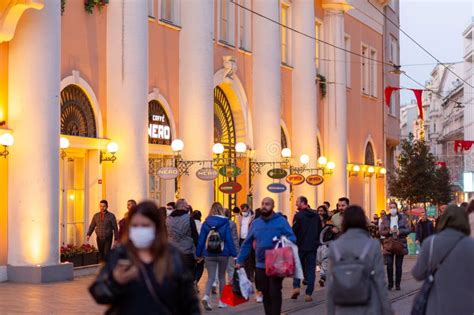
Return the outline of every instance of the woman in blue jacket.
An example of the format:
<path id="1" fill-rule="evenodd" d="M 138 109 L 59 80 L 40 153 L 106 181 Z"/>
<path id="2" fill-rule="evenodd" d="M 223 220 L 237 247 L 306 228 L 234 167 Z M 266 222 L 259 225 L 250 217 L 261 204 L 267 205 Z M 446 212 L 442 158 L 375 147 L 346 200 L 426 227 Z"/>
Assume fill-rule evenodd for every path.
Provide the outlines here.
<path id="1" fill-rule="evenodd" d="M 209 300 L 212 284 L 214 280 L 214 275 L 218 272 L 220 295 L 222 292 L 226 283 L 225 279 L 225 275 L 228 262 L 230 256 L 235 257 L 238 255 L 234 245 L 230 226 L 228 218 L 224 214 L 224 210 L 222 206 L 219 202 L 215 202 L 212 206 L 209 215 L 202 226 L 197 248 L 196 255 L 199 259 L 205 258 L 205 263 L 208 275 L 205 291 L 205 295 L 202 299 L 202 305 L 207 310 L 212 310 Z M 225 308 L 227 305 L 219 301 L 219 308 Z"/>

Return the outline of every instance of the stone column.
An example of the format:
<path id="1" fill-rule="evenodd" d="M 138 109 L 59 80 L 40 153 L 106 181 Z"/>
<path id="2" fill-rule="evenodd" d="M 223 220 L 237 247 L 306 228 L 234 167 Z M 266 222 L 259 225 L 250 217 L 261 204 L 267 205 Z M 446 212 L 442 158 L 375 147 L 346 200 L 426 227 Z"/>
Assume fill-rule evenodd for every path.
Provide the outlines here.
<path id="1" fill-rule="evenodd" d="M 253 90 L 252 111 L 254 116 L 253 125 L 255 160 L 264 161 L 281 161 L 281 125 L 280 121 L 281 113 L 281 78 L 280 67 L 281 63 L 280 34 L 279 26 L 253 13 L 252 18 L 253 41 L 252 45 L 253 55 Z M 270 196 L 276 200 L 276 210 L 280 210 L 278 202 L 280 195 L 268 192 L 266 188 L 273 181 L 266 174 L 268 168 L 264 168 L 261 175 L 256 175 L 253 179 L 253 208 L 259 207 L 263 197 Z M 279 20 L 279 0 L 253 0 L 253 9 L 258 13 L 275 20 Z"/>
<path id="2" fill-rule="evenodd" d="M 59 94 L 60 88 L 60 3 L 55 0 L 46 0 L 43 10 L 29 10 L 25 12 L 17 26 L 16 32 L 9 46 L 9 107 L 8 125 L 13 131 L 15 143 L 10 149 L 8 172 L 8 274 L 9 281 L 29 282 L 46 282 L 72 279 L 72 264 L 59 265 L 59 150 L 60 116 Z"/>
<path id="3" fill-rule="evenodd" d="M 338 198 L 346 196 L 347 192 L 347 173 L 346 169 L 347 161 L 347 101 L 346 90 L 345 63 L 339 62 L 329 61 L 327 71 L 327 90 L 326 103 L 327 107 L 324 109 L 327 113 L 324 126 L 325 130 L 325 139 L 324 144 L 326 155 L 329 161 L 335 162 L 336 168 L 332 175 L 326 177 L 326 198 L 331 204 L 335 204 Z M 328 0 L 323 2 L 323 9 L 325 9 L 324 21 L 325 39 L 328 42 L 337 47 L 344 47 L 344 13 L 351 7 L 344 1 L 335 1 Z M 326 45 L 326 57 L 330 60 L 345 60 L 345 51 Z"/>
<path id="4" fill-rule="evenodd" d="M 107 8 L 107 126 L 106 137 L 118 144 L 117 160 L 113 163 L 109 162 L 103 162 L 106 172 L 106 198 L 109 202 L 110 209 L 120 219 L 126 210 L 126 203 L 128 199 L 135 199 L 140 201 L 148 197 L 148 141 L 147 132 L 148 110 L 148 28 L 147 1 L 123 0 L 121 1 L 111 1 Z"/>
<path id="5" fill-rule="evenodd" d="M 199 1 L 187 1 L 185 5 L 181 5 L 181 23 L 182 29 L 180 33 L 179 95 L 180 99 L 179 114 L 179 136 L 184 142 L 183 158 L 189 160 L 207 160 L 212 159 L 212 153 L 214 122 L 213 89 L 213 38 L 214 0 L 201 0 Z M 180 197 L 185 198 L 196 209 L 201 209 L 204 214 L 208 212 L 213 200 L 213 183 L 200 180 L 194 174 L 196 169 L 192 168 L 189 176 L 183 175 L 181 182 L 181 192 Z"/>
<path id="6" fill-rule="evenodd" d="M 315 45 L 314 40 L 297 33 L 293 33 L 293 67 L 292 90 L 292 152 L 295 162 L 299 163 L 299 157 L 303 154 L 307 154 L 310 158 L 310 163 L 306 166 L 313 169 L 317 164 L 317 97 L 316 84 Z M 314 37 L 315 31 L 314 1 L 294 1 L 292 9 L 293 11 L 293 25 L 296 30 Z M 305 184 L 294 186 L 294 193 L 295 199 L 301 195 L 306 196 L 311 206 L 316 208 L 316 187 Z M 294 208 L 294 204 L 290 205 Z"/>

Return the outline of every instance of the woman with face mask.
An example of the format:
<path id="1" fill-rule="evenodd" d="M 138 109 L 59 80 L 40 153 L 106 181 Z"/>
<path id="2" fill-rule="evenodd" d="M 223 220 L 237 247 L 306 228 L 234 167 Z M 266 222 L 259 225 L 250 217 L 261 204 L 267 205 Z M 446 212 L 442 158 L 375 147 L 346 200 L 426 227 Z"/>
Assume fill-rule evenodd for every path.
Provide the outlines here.
<path id="1" fill-rule="evenodd" d="M 394 202 L 389 202 L 389 214 L 387 214 L 380 224 L 380 235 L 384 237 L 383 244 L 383 252 L 387 267 L 388 285 L 388 289 L 392 291 L 394 284 L 394 263 L 395 265 L 395 286 L 396 290 L 401 290 L 400 286 L 402 275 L 402 268 L 404 256 L 408 254 L 407 237 L 410 232 L 410 230 L 407 218 L 404 214 L 398 212 L 398 205 Z"/>
<path id="2" fill-rule="evenodd" d="M 142 202 L 131 209 L 122 244 L 114 249 L 109 255 L 106 263 L 99 275 L 89 289 L 97 303 L 111 305 L 106 314 L 200 314 L 199 302 L 194 289 L 194 276 L 186 268 L 182 261 L 180 251 L 168 243 L 165 222 L 165 218 L 159 214 L 157 206 L 152 202 Z"/>

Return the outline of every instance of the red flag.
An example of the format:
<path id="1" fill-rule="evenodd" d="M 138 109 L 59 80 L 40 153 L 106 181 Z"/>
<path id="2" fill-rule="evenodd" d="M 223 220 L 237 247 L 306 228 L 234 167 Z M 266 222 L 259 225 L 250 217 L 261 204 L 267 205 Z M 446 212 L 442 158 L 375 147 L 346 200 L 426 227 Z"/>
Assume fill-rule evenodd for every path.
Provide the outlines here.
<path id="1" fill-rule="evenodd" d="M 419 116 L 421 120 L 424 120 L 423 113 L 422 101 L 422 97 L 423 89 L 411 89 L 414 93 L 416 98 L 419 112 Z"/>
<path id="2" fill-rule="evenodd" d="M 398 87 L 387 86 L 385 89 L 385 98 L 386 106 L 389 107 L 390 107 L 390 102 L 391 96 L 393 91 L 394 91 L 402 89 Z"/>
<path id="3" fill-rule="evenodd" d="M 454 149 L 457 154 L 460 148 L 461 152 L 464 151 L 470 150 L 471 148 L 474 143 L 474 141 L 462 140 L 455 140 L 454 143 Z"/>

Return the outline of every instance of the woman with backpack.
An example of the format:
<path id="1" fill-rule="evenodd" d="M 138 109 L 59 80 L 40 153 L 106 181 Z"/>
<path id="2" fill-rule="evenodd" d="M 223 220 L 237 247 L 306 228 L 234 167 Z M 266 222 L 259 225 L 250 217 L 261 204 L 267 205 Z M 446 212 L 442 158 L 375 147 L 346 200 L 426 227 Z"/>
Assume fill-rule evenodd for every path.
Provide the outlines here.
<path id="1" fill-rule="evenodd" d="M 200 261 L 204 256 L 208 276 L 205 290 L 205 294 L 201 301 L 203 306 L 207 310 L 213 310 L 209 298 L 216 271 L 218 272 L 220 294 L 222 295 L 223 290 L 226 283 L 225 278 L 229 257 L 236 257 L 237 253 L 233 239 L 229 220 L 224 214 L 224 209 L 219 202 L 214 202 L 208 216 L 202 226 L 197 248 L 196 255 Z M 224 308 L 228 306 L 220 301 L 219 301 L 219 308 Z"/>
<path id="2" fill-rule="evenodd" d="M 382 255 L 378 241 L 370 238 L 364 211 L 360 206 L 350 205 L 345 211 L 342 223 L 342 235 L 336 240 L 332 242 L 329 248 L 329 262 L 327 300 L 327 314 L 331 315 L 338 314 L 346 314 L 355 315 L 359 314 L 370 315 L 382 315 L 393 314 L 387 293 Z"/>
<path id="3" fill-rule="evenodd" d="M 426 291 L 422 289 L 419 291 L 427 293 L 415 298 L 414 311 L 423 309 L 427 311 L 412 312 L 412 314 L 474 314 L 474 283 L 472 275 L 474 274 L 474 241 L 470 236 L 470 228 L 466 211 L 455 205 L 449 205 L 439 222 L 438 233 L 431 236 L 423 242 L 420 255 L 412 271 L 413 277 L 419 281 L 427 281 L 432 275 L 434 280 L 431 285 L 431 289 Z M 421 302 L 424 307 L 419 307 Z"/>

